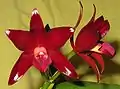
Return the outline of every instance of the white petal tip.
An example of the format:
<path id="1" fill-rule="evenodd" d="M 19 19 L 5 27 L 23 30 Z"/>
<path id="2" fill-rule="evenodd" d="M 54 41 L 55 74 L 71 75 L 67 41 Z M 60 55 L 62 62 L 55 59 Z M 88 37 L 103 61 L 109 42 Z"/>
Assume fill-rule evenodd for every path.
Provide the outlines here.
<path id="1" fill-rule="evenodd" d="M 19 76 L 18 74 L 19 73 L 17 73 L 14 78 L 14 81 L 18 81 L 22 76 L 23 75 Z"/>
<path id="2" fill-rule="evenodd" d="M 35 8 L 34 10 L 33 8 L 32 15 L 37 14 L 38 14 L 38 10 Z"/>
<path id="3" fill-rule="evenodd" d="M 8 30 L 4 32 L 8 35 L 10 34 L 10 31 Z"/>
<path id="4" fill-rule="evenodd" d="M 74 29 L 72 28 L 68 29 L 71 31 L 69 32 L 74 32 Z"/>
<path id="5" fill-rule="evenodd" d="M 69 69 L 65 67 L 65 69 L 66 71 L 62 73 L 68 76 L 72 73 L 71 72 Z"/>
<path id="6" fill-rule="evenodd" d="M 17 80 L 19 76 L 18 75 L 18 73 L 17 73 L 14 78 L 14 81 L 18 81 Z"/>

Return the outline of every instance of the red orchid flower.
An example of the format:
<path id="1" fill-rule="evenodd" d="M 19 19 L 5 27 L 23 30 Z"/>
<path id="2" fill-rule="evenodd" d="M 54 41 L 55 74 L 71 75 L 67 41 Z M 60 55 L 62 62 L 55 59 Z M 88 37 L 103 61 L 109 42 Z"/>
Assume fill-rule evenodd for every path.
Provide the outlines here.
<path id="1" fill-rule="evenodd" d="M 91 19 L 86 26 L 83 27 L 79 33 L 76 39 L 75 43 L 74 45 L 73 36 L 72 36 L 70 40 L 71 42 L 71 44 L 75 52 L 89 64 L 94 71 L 96 73 L 98 82 L 99 82 L 100 78 L 100 76 L 104 70 L 104 62 L 101 54 L 107 55 L 109 56 L 113 56 L 115 55 L 115 51 L 114 49 L 109 43 L 101 41 L 102 38 L 106 35 L 109 30 L 110 26 L 108 20 L 104 20 L 104 17 L 102 16 L 98 18 L 95 21 L 96 8 L 94 4 L 94 13 Z M 99 69 L 94 60 L 96 60 L 100 66 L 100 69 Z M 82 15 L 79 19 L 81 20 Z"/>
<path id="2" fill-rule="evenodd" d="M 73 66 L 67 59 L 60 51 L 60 49 L 72 35 L 74 31 L 75 30 L 71 27 L 61 27 L 51 28 L 53 29 L 48 28 L 48 24 L 46 27 L 46 29 L 45 29 L 41 18 L 36 8 L 32 12 L 32 14 L 30 24 L 30 31 L 18 30 L 10 29 L 6 31 L 6 33 L 9 38 L 19 50 L 23 51 L 21 55 L 16 63 L 13 68 L 10 75 L 9 79 L 8 84 L 11 85 L 18 81 L 32 65 L 37 68 L 40 72 L 46 72 L 46 71 L 51 64 L 61 72 L 66 75 L 72 78 L 76 78 L 78 77 Z"/>

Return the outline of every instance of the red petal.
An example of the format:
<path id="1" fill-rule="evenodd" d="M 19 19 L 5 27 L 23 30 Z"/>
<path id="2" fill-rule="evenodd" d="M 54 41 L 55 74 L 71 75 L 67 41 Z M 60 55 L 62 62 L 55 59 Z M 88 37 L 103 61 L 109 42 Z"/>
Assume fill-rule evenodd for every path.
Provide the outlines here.
<path id="1" fill-rule="evenodd" d="M 89 25 L 88 23 L 84 28 L 82 28 L 78 35 L 76 39 L 75 46 L 76 44 L 77 49 L 79 52 L 91 50 L 89 49 L 93 48 L 96 44 L 97 46 L 97 42 L 99 39 L 99 33 L 98 35 L 97 31 L 93 30 L 95 29 L 95 27 L 93 23 L 92 21 Z"/>
<path id="2" fill-rule="evenodd" d="M 11 85 L 18 81 L 25 73 L 31 66 L 32 64 L 32 60 L 33 60 L 32 56 L 26 53 L 22 53 L 20 57 L 14 66 L 11 72 L 9 79 L 8 84 Z"/>
<path id="3" fill-rule="evenodd" d="M 103 16 L 99 17 L 95 22 L 96 30 L 98 30 L 98 31 L 102 38 L 103 37 L 107 34 L 107 33 L 109 30 L 110 26 L 108 20 L 104 20 Z"/>
<path id="4" fill-rule="evenodd" d="M 50 43 L 52 47 L 57 48 L 59 48 L 65 44 L 67 40 L 71 37 L 74 31 L 74 29 L 69 27 L 56 27 L 58 28 L 54 28 L 49 32 L 48 33 L 48 41 L 51 41 L 48 43 Z"/>
<path id="5" fill-rule="evenodd" d="M 101 68 L 101 72 L 100 70 L 101 74 L 102 74 L 104 70 L 104 61 L 101 55 L 97 53 L 94 53 L 94 51 L 91 55 L 96 61 L 97 59 L 97 61 Z"/>
<path id="6" fill-rule="evenodd" d="M 67 76 L 71 77 L 72 78 L 78 78 L 77 73 L 76 75 L 75 69 L 71 63 L 67 60 L 67 58 L 58 51 L 50 51 L 50 56 L 52 60 L 53 64 L 53 66 L 59 70 L 61 72 Z"/>
<path id="7" fill-rule="evenodd" d="M 98 40 L 99 40 L 99 35 L 97 31 L 94 29 L 96 29 L 94 25 L 94 21 L 96 12 L 96 8 L 94 4 L 93 3 L 94 8 L 94 12 L 92 17 L 86 26 L 82 28 L 77 37 L 75 44 L 77 48 L 77 49 L 79 52 L 86 51 L 90 50 L 92 48 L 96 45 Z"/>
<path id="8" fill-rule="evenodd" d="M 78 55 L 84 59 L 92 68 L 96 74 L 97 78 L 98 83 L 100 79 L 100 73 L 98 68 L 96 64 L 92 58 L 90 56 L 83 54 L 78 53 Z"/>
<path id="9" fill-rule="evenodd" d="M 32 15 L 30 23 L 30 31 L 38 33 L 36 32 L 44 32 L 45 30 L 44 31 L 44 26 L 41 18 L 36 8 L 34 10 L 33 8 Z"/>
<path id="10" fill-rule="evenodd" d="M 105 17 L 101 16 L 100 17 L 96 19 L 95 24 L 98 28 L 99 27 L 103 24 L 104 20 L 104 18 Z"/>
<path id="11" fill-rule="evenodd" d="M 19 50 L 23 50 L 22 51 L 28 48 L 28 45 L 31 44 L 31 40 L 30 33 L 28 31 L 16 30 L 10 30 L 12 29 L 8 30 L 7 29 L 6 33 L 9 38 Z"/>
<path id="12" fill-rule="evenodd" d="M 71 44 L 71 46 L 72 46 L 74 51 L 81 57 L 91 66 L 95 73 L 96 73 L 98 82 L 99 82 L 100 78 L 100 73 L 98 68 L 94 61 L 90 56 L 83 54 L 82 54 L 77 50 L 75 45 L 74 44 L 73 39 L 73 35 L 70 40 Z M 94 56 L 94 55 L 93 54 L 93 56 Z M 96 57 L 96 56 L 95 55 L 95 57 Z"/>
<path id="13" fill-rule="evenodd" d="M 108 43 L 104 42 L 102 43 L 98 43 L 98 45 L 94 47 L 91 51 L 97 52 L 103 54 L 110 56 L 114 56 L 115 54 L 115 49 Z"/>

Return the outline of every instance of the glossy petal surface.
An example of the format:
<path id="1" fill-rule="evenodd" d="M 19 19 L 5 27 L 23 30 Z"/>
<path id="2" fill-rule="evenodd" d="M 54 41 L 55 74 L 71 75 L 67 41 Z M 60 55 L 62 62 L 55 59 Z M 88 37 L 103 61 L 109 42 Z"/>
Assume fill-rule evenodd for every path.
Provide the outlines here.
<path id="1" fill-rule="evenodd" d="M 56 28 L 52 28 L 50 32 L 48 32 L 48 38 L 49 40 L 47 41 L 51 41 L 49 43 L 55 48 L 59 48 L 65 44 L 67 40 L 71 37 L 74 32 L 74 29 L 70 27 L 58 27 Z"/>
<path id="2" fill-rule="evenodd" d="M 58 51 L 50 51 L 50 56 L 52 60 L 53 64 L 53 65 L 57 70 L 58 68 L 58 72 L 59 71 L 66 75 L 67 76 L 71 77 L 72 78 L 78 78 L 77 73 L 76 75 L 75 69 L 71 63 L 67 60 L 67 58 Z"/>
<path id="3" fill-rule="evenodd" d="M 30 67 L 31 67 L 33 58 L 32 55 L 27 54 L 29 53 L 25 53 L 23 52 L 18 60 L 14 66 L 11 72 L 9 79 L 8 84 L 11 85 L 18 81 L 25 73 Z"/>
<path id="4" fill-rule="evenodd" d="M 38 32 L 40 34 L 44 32 L 45 32 L 44 26 L 41 18 L 39 14 L 37 9 L 35 9 L 37 8 L 33 9 L 30 23 L 30 31 L 37 33 Z"/>
<path id="5" fill-rule="evenodd" d="M 16 30 L 10 29 L 6 31 L 6 33 L 9 38 L 14 44 L 18 49 L 23 51 L 28 48 L 28 45 L 26 44 L 31 44 L 32 43 L 31 39 L 32 40 L 29 32 L 28 31 Z"/>

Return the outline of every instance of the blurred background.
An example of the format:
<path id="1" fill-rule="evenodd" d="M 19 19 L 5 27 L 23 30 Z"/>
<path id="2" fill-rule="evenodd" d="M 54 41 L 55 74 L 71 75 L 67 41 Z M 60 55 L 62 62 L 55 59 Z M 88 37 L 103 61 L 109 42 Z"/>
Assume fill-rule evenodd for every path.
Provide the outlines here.
<path id="1" fill-rule="evenodd" d="M 12 86 L 8 86 L 7 84 L 9 75 L 13 66 L 17 60 L 21 52 L 17 49 L 15 47 L 5 34 L 5 30 L 9 28 L 22 29 L 30 30 L 29 29 L 29 23 L 31 15 L 32 9 L 34 8 L 38 8 L 38 10 L 41 16 L 44 23 L 44 25 L 49 24 L 51 28 L 57 26 L 62 26 L 66 25 L 73 26 L 76 22 L 79 14 L 79 10 L 80 8 L 78 0 L 9 0 L 11 1 L 6 0 L 2 0 L 0 3 L 0 88 L 3 89 L 39 89 L 38 87 L 42 85 L 43 79 L 41 76 L 40 72 L 33 67 L 30 68 L 23 78 L 19 80 L 16 84 Z M 120 5 L 120 1 L 118 0 L 82 0 L 82 3 L 84 7 L 84 14 L 81 23 L 78 28 L 76 32 L 76 34 L 79 32 L 80 28 L 81 28 L 88 22 L 92 15 L 93 11 L 93 4 L 95 4 L 97 11 L 96 18 L 102 15 L 107 19 L 109 20 L 110 24 L 111 27 L 109 32 L 105 37 L 103 40 L 110 42 L 113 45 L 117 52 L 114 58 L 110 59 L 111 58 L 104 58 L 105 62 L 105 71 L 103 74 L 101 82 L 109 84 L 118 84 L 120 85 L 120 38 L 120 21 L 120 10 L 119 12 Z M 83 60 L 76 56 L 72 57 L 73 61 L 72 61 L 74 65 L 79 65 L 74 63 L 80 63 L 80 66 L 76 66 L 77 68 L 77 72 L 81 74 L 81 80 L 85 81 L 89 81 L 96 82 L 96 78 L 93 72 L 93 71 L 88 72 L 89 69 L 85 62 L 83 62 Z M 66 54 L 70 52 L 71 48 L 68 41 L 65 46 L 62 49 L 63 53 Z M 75 62 L 76 59 L 77 62 Z"/>

